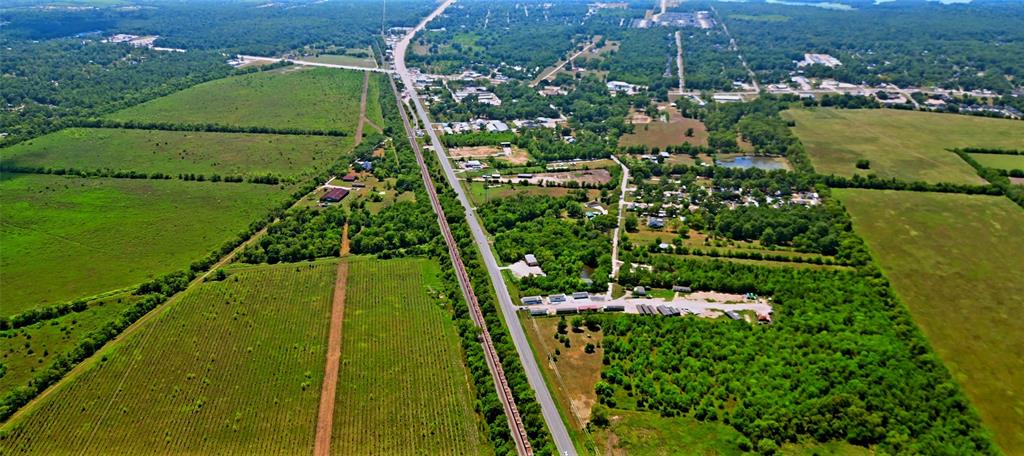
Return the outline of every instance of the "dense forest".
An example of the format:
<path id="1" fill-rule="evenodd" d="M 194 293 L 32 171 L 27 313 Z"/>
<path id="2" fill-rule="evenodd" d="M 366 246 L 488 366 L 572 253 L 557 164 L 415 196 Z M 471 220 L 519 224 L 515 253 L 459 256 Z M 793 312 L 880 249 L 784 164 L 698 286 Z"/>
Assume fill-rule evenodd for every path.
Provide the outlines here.
<path id="1" fill-rule="evenodd" d="M 817 65 L 804 67 L 808 76 L 829 77 L 852 83 L 894 83 L 900 86 L 939 86 L 951 88 L 989 89 L 1007 93 L 1024 74 L 1024 11 L 1017 2 L 989 2 L 949 5 L 927 2 L 887 2 L 873 5 L 860 2 L 851 10 L 794 7 L 761 3 L 715 3 L 752 68 L 763 82 L 789 81 L 789 72 L 797 70 L 795 62 L 803 59 L 803 53 L 829 53 L 844 63 L 835 69 Z"/>
<path id="2" fill-rule="evenodd" d="M 653 271 L 622 270 L 622 284 L 667 287 L 677 284 L 704 290 L 755 293 L 772 297 L 774 316 L 772 325 L 752 325 L 743 321 L 726 321 L 695 318 L 647 318 L 632 316 L 602 318 L 604 365 L 596 390 L 601 403 L 614 407 L 656 411 L 666 416 L 687 415 L 702 421 L 719 421 L 735 428 L 746 436 L 738 443 L 741 449 L 771 453 L 782 444 L 809 437 L 821 442 L 843 440 L 861 446 L 877 445 L 888 454 L 998 454 L 972 408 L 890 290 L 885 279 L 874 273 L 761 267 L 718 261 L 694 261 L 660 257 L 653 262 Z"/>
<path id="3" fill-rule="evenodd" d="M 204 0 L 183 2 L 149 0 L 136 3 L 137 7 L 107 6 L 84 8 L 58 7 L 41 9 L 28 6 L 4 10 L 6 24 L 0 36 L 3 40 L 40 40 L 76 36 L 89 37 L 119 33 L 161 36 L 154 45 L 190 50 L 215 50 L 230 54 L 239 53 L 261 55 L 271 55 L 310 45 L 322 44 L 343 47 L 365 47 L 372 44 L 382 25 L 382 3 L 365 0 L 347 0 L 336 2 L 300 1 L 272 3 L 262 6 L 255 3 Z M 428 2 L 404 0 L 388 1 L 387 26 L 412 26 L 434 7 Z"/>

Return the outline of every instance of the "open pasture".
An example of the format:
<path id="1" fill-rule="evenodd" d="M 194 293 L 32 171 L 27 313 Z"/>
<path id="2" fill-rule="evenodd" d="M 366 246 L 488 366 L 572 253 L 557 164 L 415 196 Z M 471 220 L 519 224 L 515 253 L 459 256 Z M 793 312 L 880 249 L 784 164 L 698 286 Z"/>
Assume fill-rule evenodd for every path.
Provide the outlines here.
<path id="1" fill-rule="evenodd" d="M 11 315 L 37 306 L 57 303 L 133 285 L 163 274 L 182 269 L 227 242 L 288 197 L 289 191 L 278 186 L 252 184 L 66 177 L 50 175 L 5 174 L 0 182 L 0 266 L 2 272 L 0 314 Z"/>
<path id="2" fill-rule="evenodd" d="M 436 263 L 423 259 L 379 260 L 355 258 L 350 262 L 342 335 L 342 351 L 331 448 L 333 454 L 371 454 L 404 455 L 433 454 L 488 454 L 486 438 L 480 431 L 481 422 L 474 410 L 470 381 L 462 357 L 459 336 L 449 314 L 431 295 L 430 288 L 437 286 L 439 270 Z"/>
<path id="3" fill-rule="evenodd" d="M 0 361 L 7 366 L 6 373 L 0 377 L 0 397 L 17 387 L 24 386 L 33 378 L 37 370 L 47 369 L 58 356 L 77 346 L 83 338 L 117 317 L 140 298 L 123 292 L 96 299 L 88 304 L 88 308 L 80 312 L 74 312 L 52 319 L 19 328 L 0 331 Z"/>
<path id="4" fill-rule="evenodd" d="M 973 402 L 986 425 L 992 430 L 996 441 L 1008 455 L 1024 453 L 1024 340 L 1024 321 L 1019 317 L 1024 305 L 1024 277 L 1021 266 L 1024 255 L 1024 211 L 1005 197 L 845 189 L 833 191 L 851 213 L 856 231 L 864 238 L 897 292 L 933 346 Z"/>
<path id="5" fill-rule="evenodd" d="M 960 115 L 881 109 L 846 110 L 830 109 L 795 109 L 781 112 L 785 118 L 797 122 L 794 131 L 804 145 L 817 172 L 844 176 L 876 174 L 880 177 L 935 183 L 944 182 L 960 184 L 985 184 L 973 168 L 947 149 L 959 147 L 978 147 L 1018 149 L 1024 147 L 1024 122 Z M 856 169 L 856 162 L 861 159 L 870 160 L 870 170 Z"/>
<path id="6" fill-rule="evenodd" d="M 565 187 L 545 187 L 530 185 L 498 184 L 496 187 L 495 184 L 483 182 L 466 182 L 465 185 L 468 191 L 467 195 L 471 201 L 476 206 L 480 206 L 492 200 L 504 198 L 509 198 L 521 195 L 533 196 L 540 195 L 546 195 L 556 197 L 563 197 L 568 195 L 572 189 Z M 600 196 L 600 191 L 595 189 L 587 189 L 586 191 L 591 201 L 596 199 Z"/>
<path id="7" fill-rule="evenodd" d="M 653 119 L 648 123 L 639 123 L 634 125 L 634 132 L 622 136 L 619 141 L 619 145 L 625 147 L 637 145 L 645 145 L 649 147 L 657 147 L 663 149 L 668 146 L 676 146 L 686 143 L 693 145 L 707 145 L 708 132 L 704 124 L 698 120 L 683 117 L 676 108 L 670 106 L 659 112 L 659 116 Z M 686 136 L 687 130 L 693 128 L 693 136 Z M 668 115 L 668 122 L 664 121 L 663 115 Z"/>
<path id="8" fill-rule="evenodd" d="M 312 263 L 235 268 L 225 281 L 202 283 L 166 304 L 157 317 L 96 357 L 80 371 L 4 426 L 5 439 L 0 440 L 0 454 L 301 454 L 311 452 L 324 363 L 329 309 L 335 276 L 336 260 Z"/>
<path id="9" fill-rule="evenodd" d="M 1008 170 L 1017 169 L 1024 169 L 1024 155 L 981 154 L 979 153 L 971 153 L 969 156 L 983 166 L 989 168 Z"/>
<path id="10" fill-rule="evenodd" d="M 95 170 L 134 171 L 150 174 L 158 172 L 173 175 L 192 173 L 206 175 L 263 175 L 296 176 L 328 165 L 350 149 L 353 140 L 348 137 L 333 137 L 141 130 L 71 128 L 27 141 L 0 150 L 0 158 L 5 166 L 75 169 L 88 171 Z"/>
<path id="11" fill-rule="evenodd" d="M 214 123 L 232 126 L 340 130 L 353 133 L 357 124 L 363 77 L 361 72 L 327 68 L 313 68 L 286 67 L 281 69 L 215 80 L 111 114 L 109 118 L 121 121 L 159 122 L 194 124 Z"/>

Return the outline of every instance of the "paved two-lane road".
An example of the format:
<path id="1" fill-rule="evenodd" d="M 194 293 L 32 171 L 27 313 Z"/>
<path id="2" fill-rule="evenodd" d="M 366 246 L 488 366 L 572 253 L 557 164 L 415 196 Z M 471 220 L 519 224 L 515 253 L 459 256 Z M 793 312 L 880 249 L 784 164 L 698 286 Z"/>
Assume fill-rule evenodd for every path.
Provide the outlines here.
<path id="1" fill-rule="evenodd" d="M 414 83 L 405 63 L 405 55 L 412 38 L 432 20 L 456 0 L 447 0 L 405 36 L 394 48 L 395 69 L 407 91 L 412 95 L 412 104 L 426 131 L 446 177 L 465 210 L 468 224 L 486 266 L 500 304 L 500 308 L 530 385 L 534 390 L 545 421 L 560 454 L 569 455 L 577 455 L 565 425 L 543 378 L 538 364 L 532 353 L 524 331 L 518 322 L 517 308 L 513 303 L 485 234 L 462 187 L 457 178 L 438 137 L 431 125 L 429 116 L 418 96 L 416 96 Z"/>

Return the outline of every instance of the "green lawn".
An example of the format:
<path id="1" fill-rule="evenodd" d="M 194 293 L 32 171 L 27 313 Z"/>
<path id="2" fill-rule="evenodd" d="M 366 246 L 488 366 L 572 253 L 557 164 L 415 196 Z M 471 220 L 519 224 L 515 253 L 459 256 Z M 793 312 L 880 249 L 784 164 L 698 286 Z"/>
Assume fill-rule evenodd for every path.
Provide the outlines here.
<path id="1" fill-rule="evenodd" d="M 967 154 L 984 167 L 991 168 L 1008 170 L 1017 169 L 1024 169 L 1024 155 L 983 154 L 975 153 Z"/>
<path id="2" fill-rule="evenodd" d="M 486 454 L 490 452 L 486 438 L 480 431 L 480 419 L 474 410 L 474 398 L 461 351 L 459 336 L 450 315 L 429 292 L 428 287 L 436 289 L 439 266 L 434 262 L 423 259 L 380 260 L 357 258 L 350 263 L 344 316 L 341 366 L 339 374 L 332 443 L 332 454 L 418 455 L 423 454 Z"/>
<path id="3" fill-rule="evenodd" d="M 111 114 L 108 118 L 124 121 L 187 123 L 215 123 L 233 126 L 341 130 L 353 133 L 357 122 L 363 76 L 362 72 L 327 68 L 304 68 L 291 66 L 280 69 L 215 80 Z"/>
<path id="4" fill-rule="evenodd" d="M 297 176 L 310 171 L 324 168 L 350 149 L 352 142 L 351 137 L 333 137 L 136 130 L 71 128 L 27 141 L 0 150 L 0 160 L 4 165 L 22 167 L 71 168 L 82 170 L 106 169 L 150 173 L 160 172 L 168 174 L 191 173 L 206 175 L 252 175 L 273 174 L 287 176 Z"/>
<path id="5" fill-rule="evenodd" d="M 233 269 L 226 281 L 201 283 L 163 306 L 156 318 L 101 353 L 78 374 L 2 427 L 7 438 L 0 440 L 0 454 L 300 454 L 312 452 L 321 386 L 332 293 L 337 261 Z"/>
<path id="6" fill-rule="evenodd" d="M 819 108 L 787 110 L 782 113 L 785 118 L 796 121 L 795 132 L 803 143 L 817 172 L 845 176 L 874 174 L 886 178 L 895 177 L 903 180 L 968 184 L 985 184 L 974 169 L 946 149 L 958 147 L 1024 148 L 1024 122 L 1010 120 L 958 115 L 883 109 L 845 110 Z M 870 160 L 870 169 L 862 170 L 854 167 L 858 159 Z"/>
<path id="7" fill-rule="evenodd" d="M 290 190 L 270 185 L 198 182 L 171 180 L 91 179 L 46 175 L 4 174 L 0 184 L 0 270 L 4 271 L 0 288 L 2 315 L 11 315 L 40 305 L 57 303 L 133 285 L 162 274 L 182 269 L 230 240 L 289 196 Z"/>
<path id="8" fill-rule="evenodd" d="M 996 441 L 1007 454 L 1021 454 L 1024 450 L 1024 349 L 1024 320 L 1021 316 L 1024 303 L 1024 211 L 1003 197 L 848 189 L 834 192 L 851 213 L 856 231 L 862 235 L 916 321 L 977 408 L 984 422 L 994 433 Z"/>

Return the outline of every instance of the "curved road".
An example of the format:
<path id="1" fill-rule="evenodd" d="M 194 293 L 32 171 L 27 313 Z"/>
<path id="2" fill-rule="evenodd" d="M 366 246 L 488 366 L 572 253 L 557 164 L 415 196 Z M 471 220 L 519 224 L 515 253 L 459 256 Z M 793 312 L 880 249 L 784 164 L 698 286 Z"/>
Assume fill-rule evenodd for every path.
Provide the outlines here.
<path id="1" fill-rule="evenodd" d="M 577 454 L 565 425 L 543 378 L 529 345 L 524 331 L 519 323 L 516 307 L 513 303 L 485 234 L 463 189 L 458 180 L 435 131 L 431 126 L 429 116 L 415 92 L 413 80 L 405 63 L 405 55 L 412 38 L 432 20 L 456 0 L 447 0 L 408 33 L 395 45 L 394 52 L 395 69 L 408 93 L 412 96 L 412 104 L 426 131 L 446 177 L 466 212 L 466 218 L 495 290 L 505 321 L 530 384 L 534 391 L 545 421 L 559 453 L 563 455 L 573 455 Z"/>

